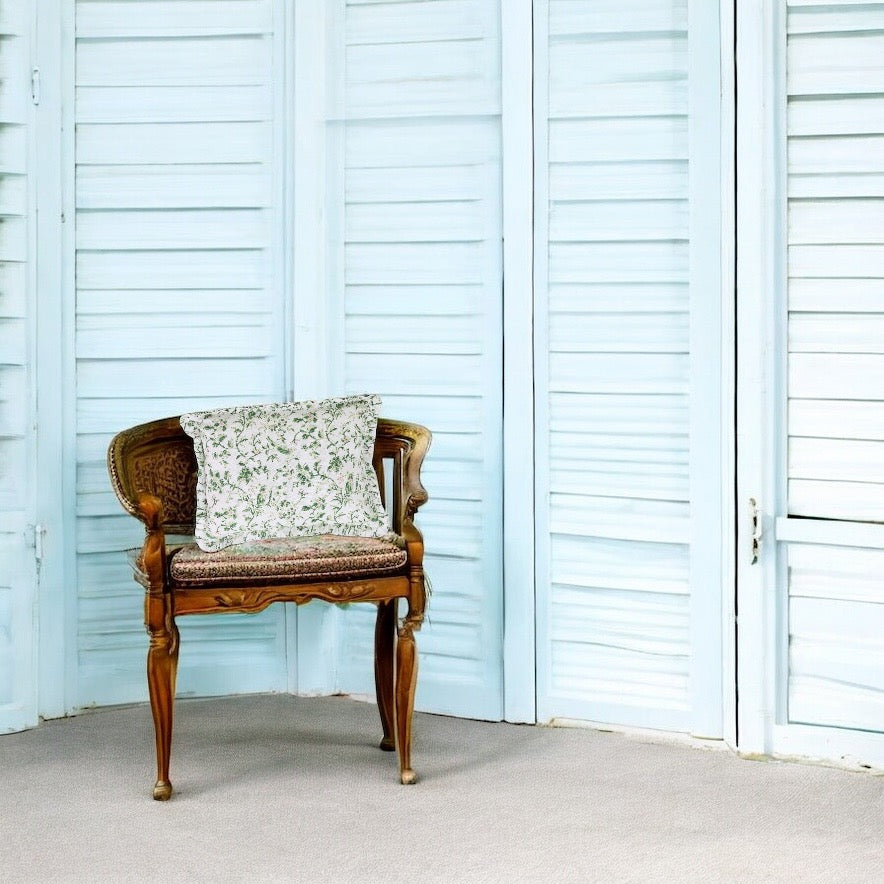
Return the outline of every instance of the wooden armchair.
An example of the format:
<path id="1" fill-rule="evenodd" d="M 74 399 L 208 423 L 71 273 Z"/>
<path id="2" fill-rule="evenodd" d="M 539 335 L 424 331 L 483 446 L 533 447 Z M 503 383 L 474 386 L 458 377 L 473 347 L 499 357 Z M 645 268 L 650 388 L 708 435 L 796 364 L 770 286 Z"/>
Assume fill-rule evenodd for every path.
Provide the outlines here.
<path id="1" fill-rule="evenodd" d="M 148 686 L 156 734 L 157 778 L 152 797 L 166 801 L 172 793 L 169 770 L 179 635 L 175 620 L 178 615 L 229 612 L 259 612 L 277 600 L 302 604 L 316 598 L 331 602 L 376 602 L 375 681 L 383 735 L 381 750 L 398 750 L 401 783 L 415 783 L 410 757 L 417 660 L 414 633 L 422 626 L 426 597 L 423 569 L 423 538 L 411 519 L 428 496 L 420 481 L 421 466 L 432 436 L 420 425 L 379 419 L 372 461 L 385 505 L 388 497 L 395 539 L 327 536 L 256 541 L 215 552 L 204 552 L 194 543 L 167 543 L 167 535 L 194 535 L 197 471 L 192 439 L 183 431 L 177 416 L 144 424 L 119 433 L 110 444 L 107 461 L 112 485 L 125 510 L 145 523 L 146 537 L 143 547 L 133 558 L 136 579 L 145 589 L 145 623 L 150 639 L 147 661 Z M 397 614 L 398 599 L 408 599 L 408 610 L 400 624 Z"/>

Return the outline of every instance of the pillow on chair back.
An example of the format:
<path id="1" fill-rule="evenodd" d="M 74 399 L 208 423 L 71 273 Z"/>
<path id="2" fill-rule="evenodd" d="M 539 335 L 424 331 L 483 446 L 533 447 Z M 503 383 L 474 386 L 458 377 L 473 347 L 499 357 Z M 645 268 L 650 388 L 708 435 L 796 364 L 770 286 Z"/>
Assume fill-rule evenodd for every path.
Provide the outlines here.
<path id="1" fill-rule="evenodd" d="M 380 496 L 372 461 L 380 396 L 365 394 L 314 401 L 233 407 L 181 415 L 181 426 L 193 439 L 198 471 L 195 538 L 200 548 L 209 552 L 254 539 L 330 534 L 377 537 L 389 534 L 390 526 Z"/>

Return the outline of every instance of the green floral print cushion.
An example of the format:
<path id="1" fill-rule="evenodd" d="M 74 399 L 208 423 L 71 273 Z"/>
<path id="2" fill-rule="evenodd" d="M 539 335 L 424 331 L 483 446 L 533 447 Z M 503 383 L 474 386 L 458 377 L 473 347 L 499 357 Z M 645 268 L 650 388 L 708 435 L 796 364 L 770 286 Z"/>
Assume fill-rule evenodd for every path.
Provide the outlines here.
<path id="1" fill-rule="evenodd" d="M 245 406 L 181 415 L 181 427 L 193 438 L 198 470 L 195 539 L 202 550 L 210 552 L 251 540 L 331 534 L 350 536 L 381 537 L 390 531 L 372 464 L 377 419 L 381 402 L 378 395 L 359 395 L 315 401 Z"/>

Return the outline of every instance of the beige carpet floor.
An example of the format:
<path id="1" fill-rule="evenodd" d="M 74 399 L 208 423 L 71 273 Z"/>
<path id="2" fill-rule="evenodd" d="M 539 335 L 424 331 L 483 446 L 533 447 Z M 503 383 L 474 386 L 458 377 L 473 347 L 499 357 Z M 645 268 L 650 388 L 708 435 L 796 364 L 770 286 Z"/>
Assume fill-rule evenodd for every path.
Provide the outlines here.
<path id="1" fill-rule="evenodd" d="M 399 786 L 395 757 L 376 748 L 380 732 L 374 706 L 348 699 L 265 695 L 178 702 L 172 772 L 176 793 L 168 804 L 152 801 L 153 751 L 149 710 L 143 706 L 97 711 L 0 738 L 0 882 L 26 882 L 460 882 L 884 882 L 884 777 L 809 765 L 742 760 L 726 751 L 710 751 L 590 730 L 512 726 L 417 714 L 414 755 L 419 784 Z"/>

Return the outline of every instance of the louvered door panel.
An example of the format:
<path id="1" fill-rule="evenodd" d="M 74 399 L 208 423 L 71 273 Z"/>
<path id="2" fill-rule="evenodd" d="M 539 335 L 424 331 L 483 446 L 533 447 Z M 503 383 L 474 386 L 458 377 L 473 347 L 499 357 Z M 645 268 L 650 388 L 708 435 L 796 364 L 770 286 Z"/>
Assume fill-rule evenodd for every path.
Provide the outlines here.
<path id="1" fill-rule="evenodd" d="M 884 519 L 884 154 L 884 9 L 879 4 L 790 2 L 787 23 L 788 219 L 788 518 L 793 525 L 807 518 L 823 533 L 827 521 L 880 522 Z M 852 549 L 843 538 L 836 546 L 791 542 L 787 551 L 789 566 L 789 635 L 788 718 L 792 722 L 881 731 L 884 702 L 884 642 L 881 625 L 884 614 L 884 590 L 867 575 L 879 572 L 883 549 Z"/>
<path id="2" fill-rule="evenodd" d="M 878 380 L 884 375 L 884 327 L 884 153 L 874 146 L 884 140 L 884 38 L 880 13 L 846 3 L 828 8 L 800 3 L 790 5 L 788 54 L 789 208 L 789 515 L 879 521 L 884 519 L 884 441 L 880 417 L 884 407 L 884 388 Z"/>
<path id="3" fill-rule="evenodd" d="M 548 233 L 545 300 L 538 301 L 549 352 L 540 354 L 548 387 L 539 393 L 547 425 L 538 428 L 550 493 L 540 519 L 549 531 L 539 577 L 538 706 L 540 720 L 564 717 L 687 730 L 691 710 L 690 485 L 690 385 L 688 48 L 687 3 L 676 0 L 633 0 L 624 4 L 549 0 L 546 57 L 548 64 L 548 169 L 543 170 L 548 197 L 543 224 Z"/>
<path id="4" fill-rule="evenodd" d="M 418 639 L 421 656 L 418 707 L 490 719 L 502 716 L 500 527 L 501 317 L 500 74 L 498 4 L 479 0 L 440 0 L 436 2 L 347 3 L 337 71 L 344 89 L 341 273 L 343 328 L 343 389 L 381 392 L 384 414 L 427 424 L 435 435 L 423 477 L 431 499 L 418 518 L 428 540 L 426 566 L 433 588 L 428 620 Z M 340 669 L 344 690 L 372 693 L 373 614 L 356 606 L 346 612 Z"/>
<path id="5" fill-rule="evenodd" d="M 140 526 L 121 511 L 108 486 L 104 456 L 109 438 L 121 428 L 157 417 L 228 404 L 276 400 L 285 398 L 281 173 L 282 5 L 274 0 L 185 0 L 118 2 L 83 0 L 76 5 L 76 211 L 77 503 L 79 703 L 111 703 L 143 698 L 145 648 L 139 588 L 131 579 L 121 551 L 141 542 Z M 284 611 L 278 606 L 256 616 L 183 622 L 179 693 L 224 693 L 285 688 Z"/>
<path id="6" fill-rule="evenodd" d="M 37 724 L 35 683 L 36 645 L 34 609 L 36 594 L 35 550 L 28 547 L 29 521 L 33 519 L 33 433 L 31 373 L 33 307 L 31 264 L 29 169 L 30 115 L 30 9 L 26 0 L 13 0 L 0 6 L 0 733 Z"/>

